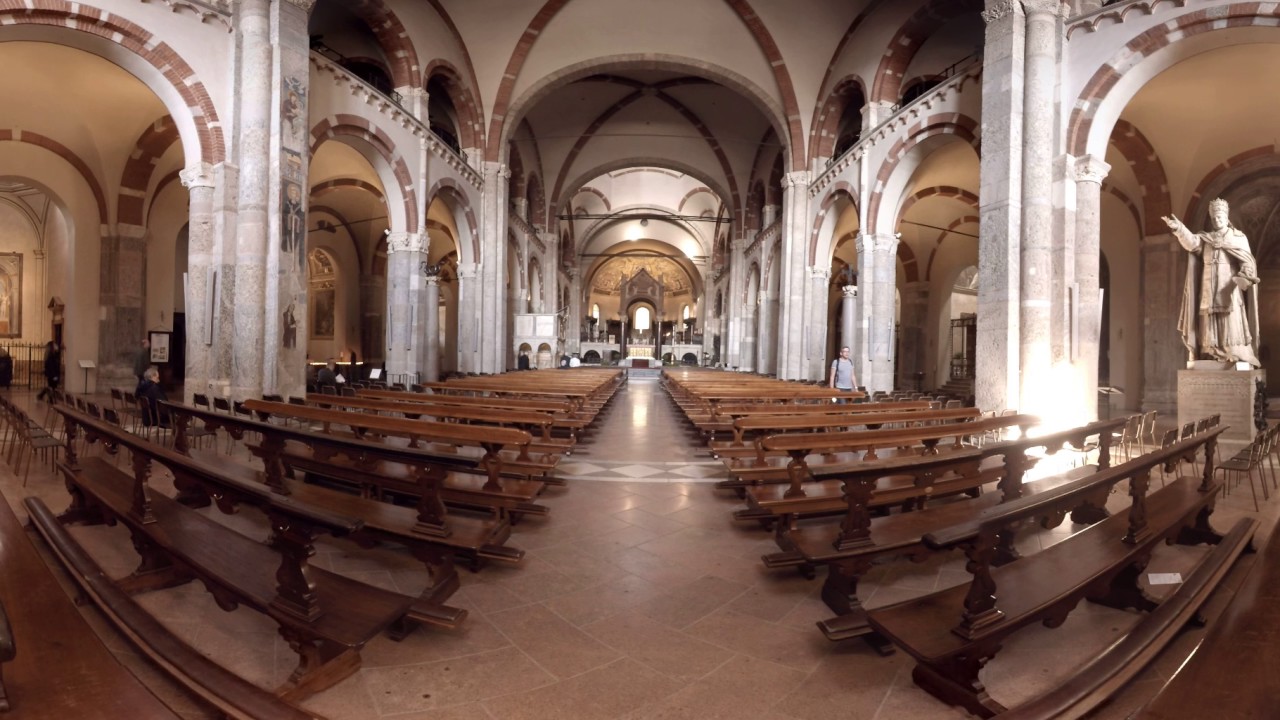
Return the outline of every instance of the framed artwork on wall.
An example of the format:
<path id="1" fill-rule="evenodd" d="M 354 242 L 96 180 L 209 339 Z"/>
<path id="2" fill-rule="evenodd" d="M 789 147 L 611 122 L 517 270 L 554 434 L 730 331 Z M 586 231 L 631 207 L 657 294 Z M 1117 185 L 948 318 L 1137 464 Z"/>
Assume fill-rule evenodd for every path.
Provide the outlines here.
<path id="1" fill-rule="evenodd" d="M 318 289 L 313 287 L 311 291 L 312 300 L 311 317 L 311 339 L 333 339 L 334 333 L 335 319 L 334 315 L 335 303 L 335 291 L 331 288 Z"/>
<path id="2" fill-rule="evenodd" d="M 170 347 L 171 333 L 167 331 L 149 331 L 150 351 L 150 362 L 153 364 L 161 364 L 168 363 L 170 359 Z"/>
<path id="3" fill-rule="evenodd" d="M 20 337 L 22 333 L 21 323 L 22 313 L 22 253 L 0 253 L 0 338 L 13 338 Z"/>

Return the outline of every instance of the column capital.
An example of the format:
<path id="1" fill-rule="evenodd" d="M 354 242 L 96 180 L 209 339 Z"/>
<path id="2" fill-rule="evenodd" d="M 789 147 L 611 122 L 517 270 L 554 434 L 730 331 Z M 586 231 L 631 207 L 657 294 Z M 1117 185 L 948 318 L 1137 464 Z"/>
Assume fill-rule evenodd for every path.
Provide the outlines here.
<path id="1" fill-rule="evenodd" d="M 760 290 L 758 293 L 758 304 L 763 305 L 767 304 L 769 298 L 768 291 L 764 290 Z"/>
<path id="2" fill-rule="evenodd" d="M 859 233 L 855 239 L 855 248 L 860 255 L 864 253 L 895 253 L 901 237 L 901 233 Z"/>
<path id="3" fill-rule="evenodd" d="M 316 0 L 284 0 L 289 4 L 297 7 L 307 13 L 310 13 L 316 3 Z"/>
<path id="4" fill-rule="evenodd" d="M 426 250 L 427 242 L 427 235 L 419 233 L 394 232 L 387 235 L 387 249 L 388 255 L 400 252 L 422 252 Z"/>
<path id="5" fill-rule="evenodd" d="M 812 181 L 812 174 L 808 171 L 803 170 L 791 172 L 785 174 L 782 182 L 782 188 L 787 189 L 794 187 L 807 187 Z"/>
<path id="6" fill-rule="evenodd" d="M 1109 174 L 1112 167 L 1101 158 L 1095 155 L 1087 155 L 1075 159 L 1075 178 L 1077 182 L 1086 182 L 1100 184 Z"/>
<path id="7" fill-rule="evenodd" d="M 990 25 L 1003 19 L 1021 7 L 1019 0 L 988 0 L 986 9 L 981 14 L 982 17 L 986 24 Z"/>
<path id="8" fill-rule="evenodd" d="M 1040 14 L 1046 14 L 1057 16 L 1062 14 L 1062 4 L 1061 0 L 1020 0 L 1025 13 L 1028 16 Z"/>
<path id="9" fill-rule="evenodd" d="M 858 295 L 858 287 L 855 285 L 846 285 L 841 288 L 843 298 L 856 299 Z"/>
<path id="10" fill-rule="evenodd" d="M 460 263 L 457 270 L 458 276 L 460 280 L 468 280 L 476 278 L 479 272 L 480 267 L 478 263 Z"/>
<path id="11" fill-rule="evenodd" d="M 505 180 L 510 178 L 511 174 L 509 166 L 504 163 L 492 162 L 484 162 L 484 174 L 499 177 Z"/>
<path id="12" fill-rule="evenodd" d="M 810 277 L 814 279 L 829 280 L 831 276 L 831 271 L 829 267 L 811 266 L 809 270 Z"/>
<path id="13" fill-rule="evenodd" d="M 179 171 L 179 178 L 182 185 L 189 189 L 197 187 L 214 187 L 215 184 L 213 178 L 212 166 L 207 163 L 201 162 Z"/>

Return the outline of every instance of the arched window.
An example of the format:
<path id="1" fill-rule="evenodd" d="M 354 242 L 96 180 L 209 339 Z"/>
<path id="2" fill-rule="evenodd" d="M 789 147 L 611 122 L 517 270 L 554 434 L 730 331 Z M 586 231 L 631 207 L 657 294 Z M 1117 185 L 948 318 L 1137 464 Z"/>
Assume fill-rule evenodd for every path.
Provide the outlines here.
<path id="1" fill-rule="evenodd" d="M 644 307 L 640 307 L 635 312 L 635 330 L 648 330 L 651 324 L 650 311 Z"/>
<path id="2" fill-rule="evenodd" d="M 591 311 L 591 317 L 593 317 L 598 321 L 600 318 L 600 308 L 598 304 L 593 304 Z"/>
<path id="3" fill-rule="evenodd" d="M 686 320 L 690 318 L 690 308 L 687 304 L 683 306 L 682 313 L 682 320 Z"/>

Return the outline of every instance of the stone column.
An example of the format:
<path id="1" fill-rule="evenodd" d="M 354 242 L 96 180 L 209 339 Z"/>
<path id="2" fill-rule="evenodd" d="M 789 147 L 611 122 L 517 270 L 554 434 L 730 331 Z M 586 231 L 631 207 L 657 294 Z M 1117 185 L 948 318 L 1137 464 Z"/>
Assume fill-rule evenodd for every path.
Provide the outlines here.
<path id="1" fill-rule="evenodd" d="M 853 305 L 854 307 L 851 356 L 858 384 L 870 387 L 868 382 L 871 372 L 871 346 L 869 329 L 871 322 L 872 300 L 875 289 L 873 282 L 873 259 L 874 245 L 871 237 L 860 231 L 854 240 L 857 264 L 857 277 L 859 284 L 856 288 Z"/>
<path id="2" fill-rule="evenodd" d="M 806 277 L 808 242 L 807 218 L 808 192 L 812 177 L 808 171 L 788 172 L 783 180 L 782 261 L 782 279 L 780 316 L 778 340 L 780 349 L 777 373 L 781 379 L 803 379 L 805 375 L 805 353 L 804 330 L 808 319 L 805 315 Z"/>
<path id="3" fill-rule="evenodd" d="M 397 375 L 421 373 L 424 359 L 422 339 L 425 333 L 425 283 L 421 270 L 422 263 L 427 260 L 424 236 L 415 233 L 393 232 L 387 237 L 388 275 L 386 331 L 388 351 L 386 359 L 388 375 Z"/>
<path id="4" fill-rule="evenodd" d="M 929 294 L 929 284 L 926 280 L 905 284 L 901 289 L 901 310 L 899 324 L 899 362 L 897 387 L 906 390 L 916 391 L 916 373 L 926 370 L 925 360 L 927 331 L 925 325 L 927 321 Z"/>
<path id="5" fill-rule="evenodd" d="M 440 290 L 438 269 L 428 267 L 425 272 L 424 303 L 425 336 L 422 342 L 425 354 L 422 373 L 423 382 L 435 382 L 439 380 L 440 357 L 439 328 L 439 296 Z"/>
<path id="6" fill-rule="evenodd" d="M 879 233 L 865 236 L 869 240 L 863 244 L 870 249 L 871 259 L 870 283 L 860 280 L 865 285 L 870 285 L 869 313 L 867 337 L 869 367 L 859 379 L 871 392 L 894 390 L 895 376 L 894 372 L 896 284 L 896 252 L 899 241 L 899 234 Z"/>
<path id="7" fill-rule="evenodd" d="M 1025 26 L 1020 3 L 1007 0 L 987 0 L 982 17 L 986 23 L 982 93 L 983 149 L 980 160 L 980 219 L 976 397 L 979 408 L 997 410 L 1020 405 L 1019 360 L 1020 239 L 1022 208 L 1023 83 Z"/>
<path id="8" fill-rule="evenodd" d="M 742 346 L 744 332 L 745 262 L 744 254 L 745 238 L 735 238 L 730 244 L 729 271 L 730 275 L 724 311 L 726 319 L 726 334 L 722 341 L 722 353 L 725 357 L 725 364 L 731 368 L 740 368 L 746 364 Z"/>
<path id="9" fill-rule="evenodd" d="M 839 343 L 841 347 L 849 347 L 851 351 L 851 358 L 853 354 L 852 350 L 855 343 L 855 317 L 858 293 L 857 285 L 842 286 L 841 315 L 841 334 Z"/>
<path id="10" fill-rule="evenodd" d="M 1085 420 L 1097 419 L 1097 396 L 1102 303 L 1099 294 L 1101 213 L 1101 185 L 1111 167 L 1097 156 L 1086 156 L 1076 161 L 1075 274 L 1078 294 L 1074 353 L 1081 386 L 1077 395 L 1083 406 Z"/>
<path id="11" fill-rule="evenodd" d="M 1020 408 L 1028 412 L 1048 412 L 1056 409 L 1044 405 L 1051 402 L 1045 391 L 1051 380 L 1053 361 L 1051 332 L 1053 289 L 1053 145 L 1055 126 L 1054 90 L 1056 86 L 1059 0 L 1022 0 L 1026 16 L 1023 122 L 1021 262 L 1019 319 Z"/>
<path id="12" fill-rule="evenodd" d="M 258 397 L 263 390 L 264 346 L 264 303 L 267 283 L 266 266 L 269 232 L 268 208 L 271 184 L 272 93 L 274 70 L 271 36 L 271 0 L 241 0 L 239 11 L 238 29 L 240 33 L 239 117 L 237 217 L 233 264 L 225 273 L 225 282 L 236 301 L 231 306 L 230 341 L 233 359 L 227 392 L 235 398 Z M 294 310 L 299 329 L 307 327 L 305 303 Z M 305 347 L 306 333 L 303 329 L 299 343 Z"/>
<path id="13" fill-rule="evenodd" d="M 208 284 L 218 267 L 215 245 L 214 218 L 213 208 L 215 192 L 212 168 L 203 162 L 180 171 L 179 179 L 189 192 L 188 261 L 185 302 L 185 314 L 186 330 L 184 402 L 190 403 L 194 393 L 207 391 L 213 367 L 214 345 L 206 342 L 210 335 L 213 320 L 209 294 L 215 290 Z"/>
<path id="14" fill-rule="evenodd" d="M 479 358 L 479 328 L 481 305 L 480 293 L 477 288 L 478 268 L 477 263 L 460 263 L 458 267 L 458 339 L 457 343 L 458 355 L 458 369 L 462 372 L 478 372 L 480 367 Z"/>
<path id="15" fill-rule="evenodd" d="M 506 291 L 506 266 L 508 182 L 511 173 L 505 164 L 486 161 L 483 172 L 481 251 L 479 296 L 480 302 L 478 372 L 499 373 L 506 369 L 506 359 L 511 353 L 505 342 L 507 314 Z"/>
<path id="16" fill-rule="evenodd" d="M 757 351 L 756 372 L 767 374 L 776 372 L 777 345 L 775 334 L 777 307 L 777 297 L 770 297 L 766 290 L 761 290 L 758 294 L 759 306 L 756 313 L 758 317 L 756 347 Z"/>
<path id="17" fill-rule="evenodd" d="M 581 336 L 584 313 L 581 282 L 581 271 L 577 266 L 568 268 L 570 296 L 568 307 L 561 309 L 566 315 L 567 328 L 569 328 L 567 342 L 569 353 L 581 353 Z M 599 332 L 603 333 L 603 317 L 597 327 Z M 607 361 L 607 356 L 601 359 Z"/>
<path id="18" fill-rule="evenodd" d="M 126 387 L 131 390 L 138 382 L 133 375 L 132 362 L 145 335 L 146 242 L 143 236 L 145 228 L 122 224 L 117 227 L 117 235 L 102 236 L 100 246 L 100 302 L 97 383 L 97 388 Z"/>
<path id="19" fill-rule="evenodd" d="M 1177 328 L 1186 269 L 1186 254 L 1171 234 L 1166 234 L 1144 237 L 1141 248 L 1142 286 L 1140 297 L 1143 310 L 1143 384 L 1141 401 L 1143 410 L 1157 410 L 1163 413 L 1174 413 L 1177 408 L 1177 372 L 1186 369 L 1187 352 Z"/>
<path id="20" fill-rule="evenodd" d="M 756 354 L 756 345 L 758 334 L 759 315 L 758 302 L 758 291 L 748 295 L 744 292 L 739 347 L 739 367 L 746 371 L 759 372 Z"/>
<path id="21" fill-rule="evenodd" d="M 829 366 L 830 360 L 827 356 L 827 338 L 829 330 L 830 306 L 830 288 L 831 268 L 827 267 L 808 267 L 809 281 L 806 288 L 805 315 L 809 320 L 805 327 L 805 352 L 802 378 L 810 380 L 821 379 Z"/>

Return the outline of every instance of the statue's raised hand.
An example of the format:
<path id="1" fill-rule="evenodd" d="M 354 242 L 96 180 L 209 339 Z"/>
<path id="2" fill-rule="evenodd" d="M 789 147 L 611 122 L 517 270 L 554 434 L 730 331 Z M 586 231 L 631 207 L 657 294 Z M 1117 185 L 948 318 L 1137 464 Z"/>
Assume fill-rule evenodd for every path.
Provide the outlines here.
<path id="1" fill-rule="evenodd" d="M 1163 216 L 1161 218 L 1172 231 L 1176 231 L 1184 225 L 1176 216 Z"/>

